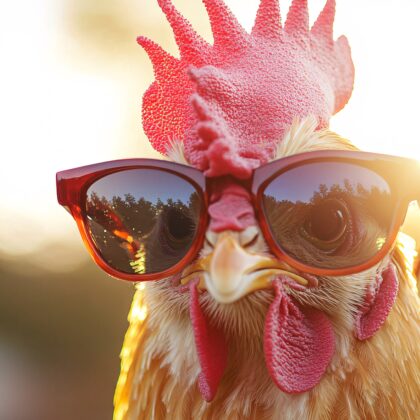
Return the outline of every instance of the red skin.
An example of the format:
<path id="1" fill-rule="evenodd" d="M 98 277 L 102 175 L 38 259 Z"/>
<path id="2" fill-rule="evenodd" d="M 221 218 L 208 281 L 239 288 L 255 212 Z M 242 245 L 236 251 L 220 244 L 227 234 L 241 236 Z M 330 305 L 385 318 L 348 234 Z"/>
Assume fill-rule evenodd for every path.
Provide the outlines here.
<path id="1" fill-rule="evenodd" d="M 173 29 L 181 55 L 180 59 L 174 58 L 153 42 L 143 37 L 137 38 L 153 62 L 156 79 L 145 94 L 143 102 L 143 125 L 153 147 L 162 153 L 166 153 L 169 142 L 173 140 L 183 141 L 188 161 L 211 177 L 230 175 L 242 179 L 248 178 L 252 170 L 273 157 L 275 148 L 294 118 L 312 115 L 318 118 L 320 128 L 328 125 L 330 117 L 344 107 L 351 95 L 354 78 L 354 69 L 347 40 L 343 37 L 333 41 L 334 0 L 328 0 L 316 23 L 309 32 L 307 3 L 302 0 L 293 1 L 285 26 L 281 27 L 277 0 L 262 0 L 255 26 L 250 35 L 245 31 L 221 0 L 203 0 L 208 11 L 214 36 L 214 45 L 210 45 L 199 36 L 168 0 L 160 0 L 159 3 Z"/>
<path id="2" fill-rule="evenodd" d="M 209 228 L 216 233 L 229 230 L 234 231 L 242 231 L 251 226 L 256 226 L 257 224 L 253 207 L 251 201 L 251 197 L 246 189 L 232 181 L 226 181 L 215 184 L 210 200 L 210 205 L 208 209 L 210 220 Z"/>

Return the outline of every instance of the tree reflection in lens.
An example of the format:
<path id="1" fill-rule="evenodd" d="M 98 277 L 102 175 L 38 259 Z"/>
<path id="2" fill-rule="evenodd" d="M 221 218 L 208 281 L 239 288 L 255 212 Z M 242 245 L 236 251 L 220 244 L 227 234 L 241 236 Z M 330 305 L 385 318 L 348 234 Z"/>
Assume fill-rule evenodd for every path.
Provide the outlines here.
<path id="1" fill-rule="evenodd" d="M 87 191 L 86 204 L 87 224 L 92 239 L 104 260 L 115 269 L 126 273 L 149 274 L 163 271 L 178 263 L 186 254 L 194 241 L 201 209 L 199 195 L 189 183 L 176 175 L 149 169 L 138 169 L 111 174 L 95 182 Z M 134 192 L 121 193 L 121 191 L 128 191 L 133 183 L 133 177 L 137 182 Z M 153 188 L 147 181 L 147 177 L 152 177 L 158 188 Z"/>
<path id="2" fill-rule="evenodd" d="M 393 211 L 389 186 L 379 175 L 367 169 L 355 165 L 340 163 L 324 162 L 298 167 L 280 175 L 269 184 L 264 193 L 263 206 L 274 237 L 284 251 L 297 260 L 311 266 L 330 269 L 350 267 L 365 262 L 377 253 L 386 241 L 392 221 Z"/>

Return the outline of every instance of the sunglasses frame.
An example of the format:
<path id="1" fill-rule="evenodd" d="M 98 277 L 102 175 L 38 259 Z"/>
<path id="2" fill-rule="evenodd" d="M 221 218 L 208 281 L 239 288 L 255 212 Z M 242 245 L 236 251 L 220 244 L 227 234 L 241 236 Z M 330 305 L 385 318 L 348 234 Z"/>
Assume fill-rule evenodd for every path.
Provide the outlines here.
<path id="1" fill-rule="evenodd" d="M 290 156 L 273 161 L 256 169 L 252 182 L 252 195 L 257 216 L 263 235 L 274 255 L 298 271 L 319 276 L 340 276 L 363 272 L 380 262 L 396 243 L 398 233 L 405 219 L 409 203 L 415 200 L 420 201 L 420 163 L 412 159 L 368 152 L 331 150 L 307 152 Z M 296 167 L 311 163 L 324 162 L 330 161 L 355 164 L 371 170 L 382 177 L 389 185 L 393 196 L 396 196 L 394 215 L 386 241 L 380 250 L 372 257 L 365 262 L 357 265 L 339 269 L 326 269 L 309 266 L 291 257 L 276 241 L 272 233 L 262 205 L 262 196 L 266 188 L 274 178 L 285 172 Z M 413 183 L 413 177 L 417 172 L 419 184 Z"/>
<path id="2" fill-rule="evenodd" d="M 194 168 L 172 162 L 161 160 L 139 158 L 119 160 L 90 165 L 65 171 L 58 172 L 56 177 L 58 202 L 70 212 L 76 222 L 83 241 L 94 261 L 106 272 L 113 277 L 134 282 L 155 280 L 172 276 L 179 272 L 194 259 L 201 248 L 208 222 L 208 215 L 207 211 L 208 201 L 206 192 L 206 180 L 202 173 Z M 99 179 L 110 174 L 132 169 L 154 169 L 173 174 L 189 182 L 197 191 L 203 204 L 200 212 L 200 216 L 195 239 L 191 248 L 180 261 L 168 269 L 160 272 L 148 274 L 131 274 L 122 272 L 111 267 L 102 257 L 97 249 L 89 232 L 84 212 L 86 200 L 86 192 L 93 183 Z"/>
<path id="3" fill-rule="evenodd" d="M 420 200 L 420 181 L 417 186 L 413 181 L 413 175 L 420 179 L 420 163 L 411 159 L 367 152 L 327 150 L 301 153 L 275 160 L 256 169 L 251 179 L 240 183 L 250 190 L 257 219 L 264 237 L 274 255 L 298 271 L 320 276 L 338 276 L 361 272 L 380 262 L 395 244 L 398 232 L 405 218 L 408 205 L 413 200 Z M 169 161 L 139 158 L 105 162 L 59 172 L 56 177 L 58 202 L 68 210 L 75 220 L 84 243 L 95 262 L 107 273 L 116 278 L 135 282 L 162 279 L 179 273 L 196 258 L 203 244 L 209 216 L 207 211 L 212 180 L 205 177 L 203 173 L 195 168 Z M 341 269 L 323 269 L 306 265 L 288 255 L 277 243 L 272 233 L 262 205 L 262 196 L 265 189 L 274 178 L 292 168 L 310 163 L 328 161 L 351 163 L 370 169 L 384 178 L 389 185 L 393 194 L 397 193 L 394 217 L 387 240 L 379 252 L 367 261 L 358 265 Z M 191 248 L 179 262 L 165 271 L 151 274 L 128 274 L 115 269 L 104 260 L 97 249 L 89 233 L 84 213 L 87 189 L 97 180 L 112 173 L 140 168 L 155 169 L 174 174 L 189 182 L 197 191 L 203 203 L 197 227 L 196 237 Z"/>

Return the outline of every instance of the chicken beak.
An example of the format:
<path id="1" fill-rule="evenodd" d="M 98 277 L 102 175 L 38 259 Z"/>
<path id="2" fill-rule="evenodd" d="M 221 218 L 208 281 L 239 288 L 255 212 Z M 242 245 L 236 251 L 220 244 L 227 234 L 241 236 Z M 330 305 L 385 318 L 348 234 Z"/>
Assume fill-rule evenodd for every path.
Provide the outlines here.
<path id="1" fill-rule="evenodd" d="M 237 238 L 231 232 L 224 232 L 219 236 L 212 253 L 197 263 L 203 269 L 201 283 L 201 287 L 207 289 L 216 301 L 223 303 L 231 303 L 236 301 L 250 293 L 260 289 L 271 288 L 271 283 L 274 278 L 279 275 L 284 274 L 298 283 L 302 285 L 307 285 L 308 281 L 295 273 L 287 266 L 283 263 L 271 257 L 251 253 L 244 249 L 238 242 Z"/>

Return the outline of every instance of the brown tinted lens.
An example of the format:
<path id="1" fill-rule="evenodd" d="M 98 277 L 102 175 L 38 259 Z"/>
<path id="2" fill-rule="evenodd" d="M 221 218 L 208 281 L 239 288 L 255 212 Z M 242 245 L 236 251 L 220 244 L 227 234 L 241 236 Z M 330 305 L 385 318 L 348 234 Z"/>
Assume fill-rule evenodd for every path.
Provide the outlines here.
<path id="1" fill-rule="evenodd" d="M 159 273 L 172 267 L 186 255 L 195 240 L 201 211 L 200 195 L 193 185 L 186 180 L 174 174 L 156 169 L 147 168 L 126 170 L 107 175 L 92 184 L 86 194 L 86 224 L 92 239 L 102 258 L 113 268 L 124 273 L 133 274 L 146 274 Z"/>
<path id="2" fill-rule="evenodd" d="M 326 161 L 307 164 L 295 167 L 280 174 L 267 185 L 263 194 L 263 209 L 274 239 L 285 253 L 302 263 L 316 268 L 329 269 L 340 269 L 352 267 L 365 263 L 378 253 L 386 242 L 392 228 L 395 204 L 389 185 L 381 176 L 371 170 L 355 164 Z"/>

